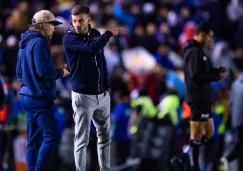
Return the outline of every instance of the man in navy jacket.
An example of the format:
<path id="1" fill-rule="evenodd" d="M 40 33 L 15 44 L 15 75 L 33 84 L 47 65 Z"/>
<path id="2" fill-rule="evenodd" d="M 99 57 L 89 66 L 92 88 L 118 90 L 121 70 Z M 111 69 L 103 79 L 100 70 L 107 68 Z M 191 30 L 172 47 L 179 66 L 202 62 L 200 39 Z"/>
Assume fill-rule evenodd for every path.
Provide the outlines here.
<path id="1" fill-rule="evenodd" d="M 63 41 L 66 57 L 68 63 L 71 76 L 72 90 L 72 106 L 74 111 L 75 133 L 75 144 L 74 149 L 76 169 L 78 171 L 85 171 L 86 167 L 86 149 L 89 141 L 89 137 L 91 120 L 93 120 L 94 124 L 96 127 L 98 138 L 98 150 L 99 166 L 102 171 L 111 171 L 110 160 L 110 144 L 111 140 L 110 125 L 110 96 L 108 82 L 108 77 L 105 57 L 103 49 L 111 37 L 118 34 L 118 29 L 112 29 L 101 35 L 98 30 L 90 28 L 89 7 L 82 5 L 77 5 L 72 10 L 72 22 L 67 32 L 64 36 Z"/>
<path id="2" fill-rule="evenodd" d="M 27 119 L 27 137 L 26 158 L 28 171 L 46 171 L 47 167 L 46 167 L 61 137 L 58 131 L 57 118 L 55 115 L 55 111 L 53 99 L 56 97 L 56 87 L 55 80 L 69 75 L 69 73 L 66 68 L 60 69 L 53 69 L 47 37 L 51 37 L 54 31 L 54 26 L 61 24 L 60 22 L 56 21 L 54 15 L 49 11 L 43 10 L 36 13 L 33 17 L 29 30 L 22 34 L 19 46 L 18 58 L 16 72 L 17 70 L 17 78 L 21 85 L 20 96 L 21 104 L 26 115 Z"/>

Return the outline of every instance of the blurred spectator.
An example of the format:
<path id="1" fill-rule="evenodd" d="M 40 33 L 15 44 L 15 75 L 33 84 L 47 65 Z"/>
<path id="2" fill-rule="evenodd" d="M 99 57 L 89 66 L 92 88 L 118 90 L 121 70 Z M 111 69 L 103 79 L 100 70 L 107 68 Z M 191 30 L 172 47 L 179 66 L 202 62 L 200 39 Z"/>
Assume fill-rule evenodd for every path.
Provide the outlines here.
<path id="1" fill-rule="evenodd" d="M 104 53 L 106 58 L 107 64 L 108 75 L 111 76 L 113 71 L 114 71 L 115 66 L 121 65 L 120 60 L 120 58 L 117 45 L 115 41 L 114 40 L 113 38 L 104 49 Z"/>
<path id="2" fill-rule="evenodd" d="M 6 46 L 2 54 L 2 64 L 0 70 L 2 74 L 2 76 L 3 74 L 8 82 L 9 82 L 13 81 L 11 80 L 16 77 L 16 65 L 17 61 L 18 43 L 18 36 L 14 34 L 7 35 L 9 36 L 6 36 Z"/>
<path id="3" fill-rule="evenodd" d="M 21 1 L 23 2 L 20 2 L 17 9 L 15 9 L 10 17 L 7 21 L 7 27 L 8 29 L 12 29 L 19 33 L 24 31 L 27 30 L 29 22 L 29 18 L 28 14 L 29 4 L 25 1 Z"/>
<path id="4" fill-rule="evenodd" d="M 159 80 L 155 79 L 157 78 L 157 76 L 156 74 L 152 72 L 147 75 L 135 75 L 131 73 L 130 74 L 130 88 L 132 91 L 140 89 L 142 87 L 144 88 L 148 95 L 152 100 L 155 104 L 157 104 L 159 99 L 159 93 L 160 89 Z"/>
<path id="5" fill-rule="evenodd" d="M 133 158 L 139 157 L 143 157 L 143 152 L 147 150 L 141 148 L 144 146 L 143 142 L 144 130 L 145 130 L 148 123 L 149 119 L 154 118 L 156 115 L 156 108 L 153 103 L 151 98 L 149 97 L 146 89 L 142 86 L 141 86 L 136 90 L 134 90 L 131 94 L 131 99 L 132 99 L 131 103 L 132 111 L 131 116 L 129 122 L 129 133 L 131 136 L 132 141 L 130 155 Z"/>
<path id="6" fill-rule="evenodd" d="M 227 11 L 228 17 L 230 21 L 235 22 L 239 20 L 243 15 L 243 1 L 241 0 L 231 0 L 231 2 L 229 3 L 227 7 Z"/>
<path id="7" fill-rule="evenodd" d="M 101 20 L 101 24 L 104 25 L 108 22 L 106 21 L 112 20 L 110 19 L 114 19 L 113 12 L 113 5 L 110 1 L 108 4 L 107 2 L 104 6 L 104 4 L 100 6 L 103 6 L 104 12 Z"/>
<path id="8" fill-rule="evenodd" d="M 135 26 L 134 34 L 131 37 L 131 47 L 135 47 L 140 46 L 144 47 L 146 49 L 151 52 L 151 48 L 152 50 L 154 45 L 154 40 L 151 41 L 153 42 L 149 42 L 152 40 L 147 40 L 148 37 L 146 36 L 146 32 L 143 25 L 139 24 Z M 152 37 L 150 38 L 154 39 Z"/>
<path id="9" fill-rule="evenodd" d="M 168 54 L 169 56 L 169 49 L 168 45 L 164 44 L 160 44 L 158 49 L 158 53 L 157 53 L 154 55 L 157 62 L 159 64 L 164 67 L 169 69 L 173 69 L 175 68 L 171 60 L 170 61 Z"/>
<path id="10" fill-rule="evenodd" d="M 183 32 L 180 34 L 179 39 L 180 47 L 182 48 L 188 40 L 192 39 L 194 36 L 196 30 L 196 26 L 194 22 L 189 22 L 185 23 L 185 24 L 183 28 Z"/>
<path id="11" fill-rule="evenodd" d="M 157 11 L 158 13 L 157 18 L 157 22 L 158 24 L 165 23 L 168 21 L 168 16 L 171 6 L 168 4 L 164 4 L 162 5 L 159 7 L 158 7 Z"/>
<path id="12" fill-rule="evenodd" d="M 180 106 L 180 100 L 179 96 L 178 96 L 176 91 L 173 92 L 171 89 L 171 92 L 169 94 L 165 95 L 163 99 L 160 102 L 158 106 L 158 117 L 159 119 L 163 119 L 168 125 L 172 125 L 177 126 L 179 122 L 179 114 L 178 110 Z"/>
<path id="13" fill-rule="evenodd" d="M 137 16 L 138 19 L 136 20 L 138 20 L 137 23 L 143 23 L 145 24 L 151 22 L 156 22 L 156 8 L 155 4 L 154 4 L 151 2 L 145 2 L 141 8 L 142 8 L 142 11 L 140 12 L 140 16 Z"/>
<path id="14" fill-rule="evenodd" d="M 129 28 L 130 33 L 132 33 L 133 27 L 136 21 L 136 16 L 133 14 L 128 10 L 129 6 L 129 5 L 124 2 L 123 3 L 122 5 L 118 4 L 115 4 L 113 8 L 113 13 L 116 19 L 122 23 L 123 24 L 127 25 Z"/>
<path id="15" fill-rule="evenodd" d="M 20 85 L 19 84 L 17 80 L 14 80 L 14 81 L 7 85 L 8 90 L 7 97 L 6 105 L 0 112 L 0 119 L 1 117 L 0 124 L 0 137 L 1 141 L 0 146 L 0 169 L 2 166 L 2 168 L 11 170 L 15 169 L 15 165 L 13 147 L 13 141 L 16 135 L 17 126 L 16 123 L 17 119 L 17 115 L 22 112 L 22 108 L 20 106 L 19 100 L 19 96 L 17 96 L 17 89 L 18 91 Z"/>
<path id="16" fill-rule="evenodd" d="M 229 69 L 226 79 L 222 82 L 213 84 L 220 84 L 225 86 L 224 89 L 216 90 L 212 96 L 215 98 L 214 115 L 215 119 L 215 131 L 222 131 L 216 135 L 212 143 L 215 143 L 214 150 L 207 150 L 213 152 L 214 155 L 206 156 L 208 162 L 213 162 L 214 167 L 218 167 L 218 163 L 222 150 L 226 150 L 227 146 L 222 147 L 224 132 L 222 130 L 224 121 L 221 108 L 228 109 L 225 104 L 229 99 L 221 94 L 231 90 L 231 85 L 241 75 L 238 65 L 243 58 L 243 0 L 150 0 L 96 0 L 92 1 L 64 0 L 48 0 L 40 1 L 26 0 L 22 1 L 10 0 L 5 1 L 0 2 L 0 12 L 0 71 L 6 83 L 9 83 L 9 90 L 7 102 L 11 109 L 7 110 L 6 105 L 4 110 L 0 110 L 0 120 L 4 120 L 4 124 L 9 123 L 15 123 L 16 117 L 18 122 L 18 113 L 21 113 L 21 106 L 16 95 L 18 87 L 15 80 L 16 76 L 15 72 L 17 58 L 18 42 L 20 37 L 20 33 L 26 30 L 28 25 L 31 21 L 30 17 L 36 12 L 43 9 L 49 10 L 56 14 L 58 19 L 64 23 L 61 27 L 56 28 L 55 33 L 50 41 L 53 64 L 56 67 L 62 67 L 66 63 L 63 51 L 62 39 L 71 21 L 71 9 L 80 2 L 90 6 L 91 22 L 91 26 L 98 29 L 102 33 L 104 29 L 115 28 L 119 28 L 119 35 L 110 41 L 104 50 L 107 61 L 111 91 L 112 110 L 117 110 L 117 106 L 123 102 L 116 104 L 116 98 L 125 92 L 134 94 L 139 88 L 144 87 L 148 94 L 154 105 L 158 105 L 168 94 L 170 89 L 175 90 L 182 102 L 184 98 L 184 76 L 181 72 L 184 66 L 181 56 L 181 49 L 187 40 L 193 38 L 197 24 L 203 21 L 209 21 L 213 26 L 215 30 L 214 41 L 214 47 L 212 52 L 207 52 L 209 56 L 211 55 L 215 66 L 222 65 Z M 65 118 L 63 124 L 65 124 L 63 141 L 59 150 L 61 156 L 62 170 L 73 170 L 73 157 L 66 158 L 68 153 L 72 155 L 73 120 L 70 95 L 70 78 L 65 78 L 57 81 L 57 98 L 55 102 L 58 106 L 57 111 L 64 114 Z M 190 116 L 190 108 L 180 105 L 185 107 L 183 111 L 178 110 L 178 116 L 177 139 L 175 147 L 178 150 L 187 138 L 189 125 L 187 120 Z M 88 161 L 89 169 L 97 171 L 96 136 L 94 129 L 90 136 L 92 140 L 89 146 L 90 160 Z M 3 159 L 1 148 L 5 149 L 4 154 L 4 164 L 6 164 L 6 159 L 11 159 L 5 154 L 11 154 L 11 149 L 5 146 L 7 142 L 13 143 L 13 140 L 7 136 L 11 131 L 7 132 L 0 129 L 0 159 Z M 23 132 L 17 137 L 16 142 L 19 142 L 24 136 Z M 155 134 L 159 128 L 156 125 Z M 143 126 L 142 132 L 147 130 Z M 12 169 L 13 164 L 8 163 Z M 230 114 L 227 119 L 232 119 Z M 18 150 L 15 155 L 19 155 Z M 60 156 L 56 156 L 57 161 Z M 114 160 L 119 159 L 114 156 Z M 230 170 L 238 170 L 234 168 Z M 162 134 L 164 130 L 160 132 Z"/>
<path id="17" fill-rule="evenodd" d="M 228 70 L 232 64 L 232 56 L 229 55 L 233 55 L 229 53 L 229 44 L 228 46 L 227 42 L 222 41 L 217 43 L 216 43 L 213 49 L 212 56 L 212 60 L 214 64 L 214 65 L 219 66 L 223 66 L 227 68 Z"/>
<path id="18" fill-rule="evenodd" d="M 156 27 L 155 23 L 148 23 L 146 26 L 145 31 L 146 29 L 146 36 L 145 38 L 148 43 L 149 41 L 149 44 L 145 45 L 145 48 L 151 53 L 155 53 L 157 51 L 157 47 L 156 32 Z"/>
<path id="19" fill-rule="evenodd" d="M 182 26 L 187 22 L 191 21 L 193 16 L 193 8 L 190 8 L 190 6 L 186 6 L 186 5 L 182 7 L 180 11 L 180 14 L 181 18 L 180 23 Z"/>
<path id="20" fill-rule="evenodd" d="M 230 94 L 230 104 L 231 108 L 232 116 L 231 124 L 234 135 L 234 140 L 227 151 L 226 150 L 225 158 L 222 159 L 225 163 L 225 167 L 227 167 L 227 162 L 230 162 L 236 159 L 240 160 L 239 161 L 239 165 L 238 170 L 242 170 L 243 169 L 242 160 L 243 162 L 242 149 L 243 151 L 242 143 L 242 139 L 243 131 L 242 133 L 243 123 L 243 107 L 242 105 L 243 101 L 242 97 L 243 93 L 243 88 L 242 83 L 243 77 L 242 73 L 243 69 L 243 61 L 238 59 L 236 62 L 236 65 L 240 73 L 236 75 L 238 75 L 235 81 L 233 82 L 232 87 Z M 224 169 L 228 170 L 228 167 Z"/>
<path id="21" fill-rule="evenodd" d="M 159 28 L 157 32 L 157 35 L 156 36 L 159 43 L 164 43 L 169 45 L 172 49 L 176 49 L 178 44 L 174 36 L 173 34 L 172 36 L 172 31 L 170 26 L 166 23 L 161 23 L 159 26 Z"/>
<path id="22" fill-rule="evenodd" d="M 178 54 L 171 50 L 169 46 L 165 44 L 160 44 L 158 48 L 157 53 L 154 54 L 155 58 L 157 62 L 157 63 L 166 68 L 171 70 L 180 68 L 180 70 L 183 66 L 183 61 L 181 57 Z"/>
<path id="23" fill-rule="evenodd" d="M 238 47 L 235 52 L 235 56 L 234 54 L 232 61 L 232 65 L 231 65 L 226 78 L 226 83 L 229 89 L 230 87 L 231 89 L 231 86 L 233 82 L 238 76 L 238 75 L 240 72 L 237 66 L 237 62 L 242 61 L 243 59 L 243 48 L 239 47 Z"/>
<path id="24" fill-rule="evenodd" d="M 116 146 L 115 145 L 116 153 L 116 165 L 120 165 L 125 163 L 129 155 L 130 145 L 130 138 L 128 134 L 129 132 L 128 125 L 131 112 L 130 102 L 129 91 L 119 91 L 121 92 L 116 92 L 114 95 L 116 106 L 115 104 L 114 108 L 112 112 L 112 115 L 114 127 L 113 134 Z"/>
<path id="25" fill-rule="evenodd" d="M 125 92 L 129 91 L 129 89 L 127 81 L 123 74 L 124 74 L 121 66 L 117 65 L 118 66 L 115 66 L 112 72 L 110 79 L 111 95 L 112 107 L 114 107 L 115 103 L 114 94 L 116 94 L 116 92 Z"/>

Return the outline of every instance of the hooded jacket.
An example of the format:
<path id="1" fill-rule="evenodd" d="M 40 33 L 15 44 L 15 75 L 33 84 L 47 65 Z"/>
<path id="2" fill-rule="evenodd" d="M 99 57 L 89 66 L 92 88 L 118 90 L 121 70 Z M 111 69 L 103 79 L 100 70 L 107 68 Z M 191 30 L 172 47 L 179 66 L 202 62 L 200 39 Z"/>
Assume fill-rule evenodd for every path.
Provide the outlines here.
<path id="1" fill-rule="evenodd" d="M 18 58 L 16 70 L 17 74 L 17 78 L 21 85 L 21 89 L 19 93 L 21 95 L 25 95 L 33 97 L 39 97 L 50 98 L 55 99 L 56 95 L 56 85 L 55 80 L 62 77 L 64 73 L 62 69 L 53 69 L 52 63 L 52 59 L 50 53 L 50 51 L 47 39 L 44 35 L 39 32 L 31 30 L 29 30 L 21 34 L 21 40 L 19 41 L 19 45 Z"/>
<path id="2" fill-rule="evenodd" d="M 85 94 L 95 95 L 100 94 L 104 92 L 109 89 L 108 82 L 108 76 L 106 62 L 103 49 L 109 40 L 112 35 L 111 31 L 107 31 L 101 35 L 99 31 L 95 29 L 89 28 L 88 33 L 84 34 L 77 34 L 71 24 L 67 32 L 64 36 L 63 41 L 65 53 L 71 76 L 72 90 L 78 93 Z"/>
<path id="3" fill-rule="evenodd" d="M 213 103 L 211 82 L 220 80 L 220 74 L 217 68 L 212 68 L 212 63 L 210 59 L 206 54 L 203 49 L 203 47 L 200 43 L 195 40 L 191 40 L 186 43 L 186 44 L 183 49 L 184 68 L 185 82 L 185 88 L 186 86 L 185 95 L 185 100 L 188 104 L 193 103 L 200 104 L 202 103 L 211 104 Z"/>

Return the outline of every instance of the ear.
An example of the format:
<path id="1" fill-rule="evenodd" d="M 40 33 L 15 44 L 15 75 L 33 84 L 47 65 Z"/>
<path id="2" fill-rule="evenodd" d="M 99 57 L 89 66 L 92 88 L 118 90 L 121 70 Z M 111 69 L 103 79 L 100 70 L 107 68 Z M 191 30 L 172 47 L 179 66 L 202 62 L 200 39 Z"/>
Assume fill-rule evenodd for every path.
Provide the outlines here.
<path id="1" fill-rule="evenodd" d="M 88 21 L 91 21 L 91 18 L 89 16 Z"/>

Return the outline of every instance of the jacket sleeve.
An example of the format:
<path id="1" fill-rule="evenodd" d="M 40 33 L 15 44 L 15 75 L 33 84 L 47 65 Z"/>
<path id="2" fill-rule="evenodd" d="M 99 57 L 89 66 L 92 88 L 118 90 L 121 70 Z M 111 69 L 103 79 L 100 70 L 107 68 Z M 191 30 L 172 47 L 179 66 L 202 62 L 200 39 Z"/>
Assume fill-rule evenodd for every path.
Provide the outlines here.
<path id="1" fill-rule="evenodd" d="M 41 40 L 37 41 L 33 48 L 34 62 L 37 74 L 43 79 L 46 80 L 55 80 L 62 77 L 64 73 L 62 69 L 53 69 L 50 64 L 51 60 L 49 55 L 46 49 L 46 46 L 44 40 L 39 39 Z"/>
<path id="2" fill-rule="evenodd" d="M 106 31 L 104 34 L 99 37 L 100 38 L 96 40 L 91 42 L 87 42 L 77 38 L 78 37 L 73 36 L 69 36 L 65 35 L 63 39 L 63 42 L 65 49 L 75 52 L 84 53 L 95 53 L 103 49 L 106 45 L 110 38 L 111 36 L 112 38 L 112 34 L 110 31 Z"/>
<path id="3" fill-rule="evenodd" d="M 198 50 L 197 49 L 193 49 L 188 55 L 188 68 L 190 77 L 194 80 L 200 82 L 209 82 L 216 81 L 220 80 L 220 74 L 217 72 L 210 72 L 209 74 L 201 72 L 201 65 L 200 58 L 199 54 L 200 54 Z"/>
<path id="4" fill-rule="evenodd" d="M 18 55 L 17 63 L 16 70 L 16 75 L 18 80 L 21 85 L 22 83 L 22 75 L 21 62 L 20 56 Z"/>

